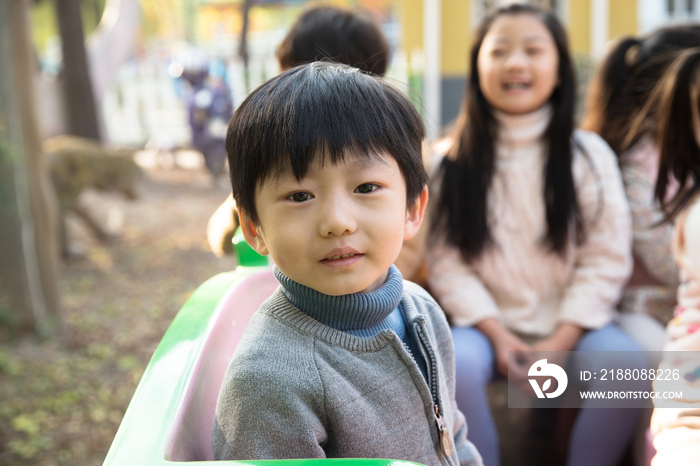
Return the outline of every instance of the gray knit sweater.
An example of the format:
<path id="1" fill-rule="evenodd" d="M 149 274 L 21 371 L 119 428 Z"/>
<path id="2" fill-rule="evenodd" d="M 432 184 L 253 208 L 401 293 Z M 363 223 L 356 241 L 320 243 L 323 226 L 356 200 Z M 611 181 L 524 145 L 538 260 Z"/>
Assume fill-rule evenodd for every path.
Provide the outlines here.
<path id="1" fill-rule="evenodd" d="M 252 319 L 234 354 L 223 383 L 217 404 L 212 436 L 215 459 L 259 459 L 340 457 L 401 459 L 430 465 L 481 465 L 482 461 L 474 446 L 466 438 L 466 424 L 454 401 L 454 353 L 450 331 L 441 309 L 423 289 L 409 282 L 404 282 L 401 304 L 414 339 L 418 342 L 428 370 L 428 383 L 405 345 L 393 330 L 383 330 L 374 336 L 362 337 L 334 329 L 315 320 L 292 305 L 280 287 L 261 307 Z M 449 440 L 449 448 L 443 448 L 444 440 Z"/>
<path id="2" fill-rule="evenodd" d="M 392 330 L 407 346 L 423 375 L 427 380 L 427 368 L 418 343 L 410 331 L 403 308 L 400 303 L 403 293 L 403 278 L 398 268 L 393 264 L 389 269 L 385 283 L 372 292 L 335 296 L 327 295 L 293 281 L 277 268 L 273 266 L 274 274 L 281 285 L 281 290 L 290 303 L 315 320 L 332 328 L 361 337 L 372 337 L 384 330 Z"/>

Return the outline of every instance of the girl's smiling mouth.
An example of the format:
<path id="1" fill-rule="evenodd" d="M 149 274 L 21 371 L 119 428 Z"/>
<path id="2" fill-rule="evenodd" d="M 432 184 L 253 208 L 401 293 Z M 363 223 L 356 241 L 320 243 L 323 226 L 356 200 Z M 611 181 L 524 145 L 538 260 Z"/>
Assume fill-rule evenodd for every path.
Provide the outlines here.
<path id="1" fill-rule="evenodd" d="M 506 82 L 502 84 L 502 87 L 506 90 L 519 90 L 528 89 L 531 87 L 530 83 L 522 82 L 517 82 L 513 81 L 515 82 Z"/>

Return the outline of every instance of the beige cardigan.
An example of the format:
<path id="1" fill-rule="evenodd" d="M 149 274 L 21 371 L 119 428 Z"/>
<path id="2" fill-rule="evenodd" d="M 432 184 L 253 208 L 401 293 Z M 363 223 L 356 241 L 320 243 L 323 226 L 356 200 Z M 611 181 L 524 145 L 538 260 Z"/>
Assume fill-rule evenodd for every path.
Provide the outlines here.
<path id="1" fill-rule="evenodd" d="M 496 246 L 487 250 L 477 261 L 468 264 L 463 261 L 459 251 L 432 233 L 427 249 L 428 279 L 430 289 L 455 326 L 470 326 L 490 317 L 497 318 L 508 328 L 520 334 L 542 336 L 549 335 L 562 320 L 586 328 L 599 328 L 612 320 L 623 287 L 629 278 L 632 264 L 631 247 L 631 217 L 615 155 L 608 145 L 596 134 L 580 130 L 575 131 L 573 170 L 578 200 L 586 229 L 587 238 L 584 244 L 571 246 L 565 260 L 541 246 L 541 240 L 546 234 L 545 207 L 543 197 L 545 146 L 542 137 L 551 116 L 550 107 L 519 116 L 496 114 L 502 128 L 496 146 L 496 167 L 488 199 L 490 227 Z"/>

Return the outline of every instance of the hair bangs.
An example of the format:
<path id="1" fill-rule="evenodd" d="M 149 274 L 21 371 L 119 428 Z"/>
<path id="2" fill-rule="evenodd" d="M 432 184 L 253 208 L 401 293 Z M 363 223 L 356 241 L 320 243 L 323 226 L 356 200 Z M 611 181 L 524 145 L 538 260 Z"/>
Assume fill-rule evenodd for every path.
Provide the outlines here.
<path id="1" fill-rule="evenodd" d="M 411 134 L 410 128 L 420 127 L 420 121 L 410 121 L 410 113 L 402 110 L 381 85 L 373 78 L 353 69 L 347 71 L 353 75 L 353 79 L 345 80 L 334 79 L 319 72 L 318 80 L 305 82 L 307 89 L 302 89 L 289 102 L 288 120 L 283 128 L 286 157 L 297 180 L 303 178 L 319 155 L 334 164 L 344 162 L 347 156 L 361 157 L 387 153 L 397 156 L 406 140 L 422 141 L 422 132 Z"/>

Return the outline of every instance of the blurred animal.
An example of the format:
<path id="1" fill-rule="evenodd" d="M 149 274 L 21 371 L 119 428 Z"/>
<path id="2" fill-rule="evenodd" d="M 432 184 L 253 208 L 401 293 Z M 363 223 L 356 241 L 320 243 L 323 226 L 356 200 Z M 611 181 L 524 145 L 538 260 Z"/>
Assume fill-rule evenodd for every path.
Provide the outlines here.
<path id="1" fill-rule="evenodd" d="M 99 240 L 104 242 L 111 239 L 112 235 L 94 219 L 93 215 L 79 204 L 78 197 L 87 188 L 94 188 L 102 191 L 122 193 L 127 199 L 134 200 L 137 196 L 136 185 L 143 176 L 143 172 L 133 160 L 133 151 L 107 149 L 96 141 L 74 136 L 60 136 L 46 140 L 43 147 L 49 161 L 51 176 L 60 206 L 61 236 L 62 247 L 64 258 L 70 255 L 66 226 L 66 213 L 71 211 L 81 218 Z"/>

